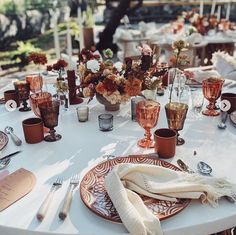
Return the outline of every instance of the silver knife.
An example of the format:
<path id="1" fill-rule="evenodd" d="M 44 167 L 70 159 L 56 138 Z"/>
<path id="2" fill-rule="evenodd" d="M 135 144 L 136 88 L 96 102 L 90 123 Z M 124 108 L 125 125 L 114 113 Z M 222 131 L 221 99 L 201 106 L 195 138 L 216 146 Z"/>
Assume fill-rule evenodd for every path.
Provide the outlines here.
<path id="1" fill-rule="evenodd" d="M 21 152 L 22 151 L 17 151 L 12 153 L 11 153 L 1 158 L 0 159 L 0 160 L 4 160 L 13 156 Z"/>

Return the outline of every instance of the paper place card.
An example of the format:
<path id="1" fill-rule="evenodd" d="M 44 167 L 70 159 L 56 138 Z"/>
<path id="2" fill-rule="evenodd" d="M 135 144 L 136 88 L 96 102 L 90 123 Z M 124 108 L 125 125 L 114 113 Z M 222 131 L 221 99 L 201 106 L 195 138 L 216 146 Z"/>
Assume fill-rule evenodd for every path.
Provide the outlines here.
<path id="1" fill-rule="evenodd" d="M 26 169 L 21 168 L 16 171 L 6 176 L 1 180 L 0 181 L 0 212 L 2 211 L 21 198 L 30 192 L 33 188 L 36 182 L 36 178 L 34 174 Z"/>

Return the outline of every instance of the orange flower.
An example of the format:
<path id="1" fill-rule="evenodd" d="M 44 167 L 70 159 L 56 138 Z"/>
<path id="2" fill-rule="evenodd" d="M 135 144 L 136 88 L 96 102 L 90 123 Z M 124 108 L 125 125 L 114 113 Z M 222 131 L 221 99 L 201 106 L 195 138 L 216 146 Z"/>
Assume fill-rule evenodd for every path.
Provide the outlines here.
<path id="1" fill-rule="evenodd" d="M 103 83 L 101 82 L 100 81 L 96 87 L 96 92 L 101 93 L 99 94 L 103 94 L 105 92 L 105 88 Z"/>
<path id="2" fill-rule="evenodd" d="M 176 57 L 174 56 L 172 56 L 169 61 L 170 63 L 170 65 L 175 66 L 177 61 L 176 62 Z"/>
<path id="3" fill-rule="evenodd" d="M 125 84 L 125 92 L 130 96 L 135 96 L 140 94 L 141 92 L 142 87 L 142 83 L 139 79 L 133 78 L 135 79 L 128 79 Z"/>
<path id="4" fill-rule="evenodd" d="M 117 80 L 116 79 L 116 75 L 112 74 L 111 74 L 107 76 L 107 79 L 109 79 L 113 81 Z"/>

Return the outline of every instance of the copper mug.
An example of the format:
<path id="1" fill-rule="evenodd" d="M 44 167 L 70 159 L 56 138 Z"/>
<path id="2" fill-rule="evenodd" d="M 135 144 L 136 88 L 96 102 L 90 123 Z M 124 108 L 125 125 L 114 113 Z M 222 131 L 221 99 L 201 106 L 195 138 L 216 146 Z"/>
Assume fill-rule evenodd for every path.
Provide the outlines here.
<path id="1" fill-rule="evenodd" d="M 159 157 L 162 158 L 169 159 L 167 158 L 172 158 L 175 154 L 176 150 L 177 138 L 177 133 L 173 130 L 167 128 L 163 128 L 161 129 L 157 129 L 154 133 L 154 139 L 155 143 L 154 148 L 155 146 L 155 152 L 158 153 Z"/>
<path id="2" fill-rule="evenodd" d="M 42 119 L 38 118 L 27 118 L 29 119 L 25 119 L 22 123 L 25 140 L 27 143 L 32 144 L 38 143 L 42 141 L 44 138 L 43 123 Z"/>
<path id="3" fill-rule="evenodd" d="M 17 91 L 15 90 L 8 90 L 4 92 L 4 97 L 5 103 L 9 100 L 14 100 L 16 103 L 18 108 L 20 106 L 19 95 Z"/>

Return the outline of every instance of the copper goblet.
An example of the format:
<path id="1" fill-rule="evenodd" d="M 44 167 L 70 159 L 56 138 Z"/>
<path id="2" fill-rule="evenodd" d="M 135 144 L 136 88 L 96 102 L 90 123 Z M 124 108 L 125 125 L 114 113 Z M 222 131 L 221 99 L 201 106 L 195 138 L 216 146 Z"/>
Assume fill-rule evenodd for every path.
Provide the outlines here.
<path id="1" fill-rule="evenodd" d="M 30 111 L 31 109 L 32 108 L 28 107 L 27 99 L 29 99 L 30 89 L 30 84 L 28 82 L 24 81 L 16 81 L 18 82 L 14 82 L 15 89 L 18 93 L 20 101 L 22 101 L 23 107 L 18 110 L 22 112 Z"/>
<path id="2" fill-rule="evenodd" d="M 36 93 L 41 91 L 42 89 L 43 84 L 43 80 L 42 76 L 34 74 L 35 75 L 28 75 L 26 76 L 26 80 L 30 85 L 30 90 L 32 93 Z"/>
<path id="3" fill-rule="evenodd" d="M 151 128 L 155 127 L 157 123 L 159 116 L 160 109 L 160 105 L 158 102 L 151 100 L 143 100 L 139 102 L 138 102 L 136 106 L 136 119 L 139 124 L 139 125 L 145 129 L 145 133 L 144 138 L 138 141 L 138 145 L 143 148 L 153 148 L 154 146 L 154 142 L 151 138 Z"/>
<path id="4" fill-rule="evenodd" d="M 41 117 L 39 108 L 39 104 L 46 102 L 48 102 L 52 100 L 52 97 L 51 93 L 47 92 L 41 92 L 39 93 L 31 94 L 30 97 L 30 104 L 33 111 L 36 116 Z"/>
<path id="5" fill-rule="evenodd" d="M 207 116 L 217 116 L 221 113 L 220 112 L 215 110 L 216 107 L 215 106 L 216 101 L 220 96 L 222 88 L 224 81 L 223 79 L 211 77 L 205 80 L 204 79 L 202 83 L 203 93 L 204 97 L 209 101 L 209 105 L 207 106 L 207 110 L 204 110 L 202 113 Z"/>
<path id="6" fill-rule="evenodd" d="M 43 120 L 44 126 L 50 129 L 49 134 L 50 132 L 50 134 L 44 137 L 44 140 L 48 142 L 53 142 L 61 139 L 62 137 L 61 135 L 54 133 L 56 132 L 54 128 L 55 127 L 58 125 L 58 121 L 60 102 L 55 100 L 53 101 L 49 101 L 39 104 L 39 108 L 42 120 Z"/>
<path id="7" fill-rule="evenodd" d="M 182 145 L 186 142 L 185 141 L 184 139 L 179 137 L 179 135 L 178 131 L 183 129 L 184 124 L 186 117 L 188 109 L 188 105 L 183 103 L 173 102 L 166 104 L 165 107 L 166 114 L 169 128 L 176 131 L 177 133 L 177 145 Z"/>

